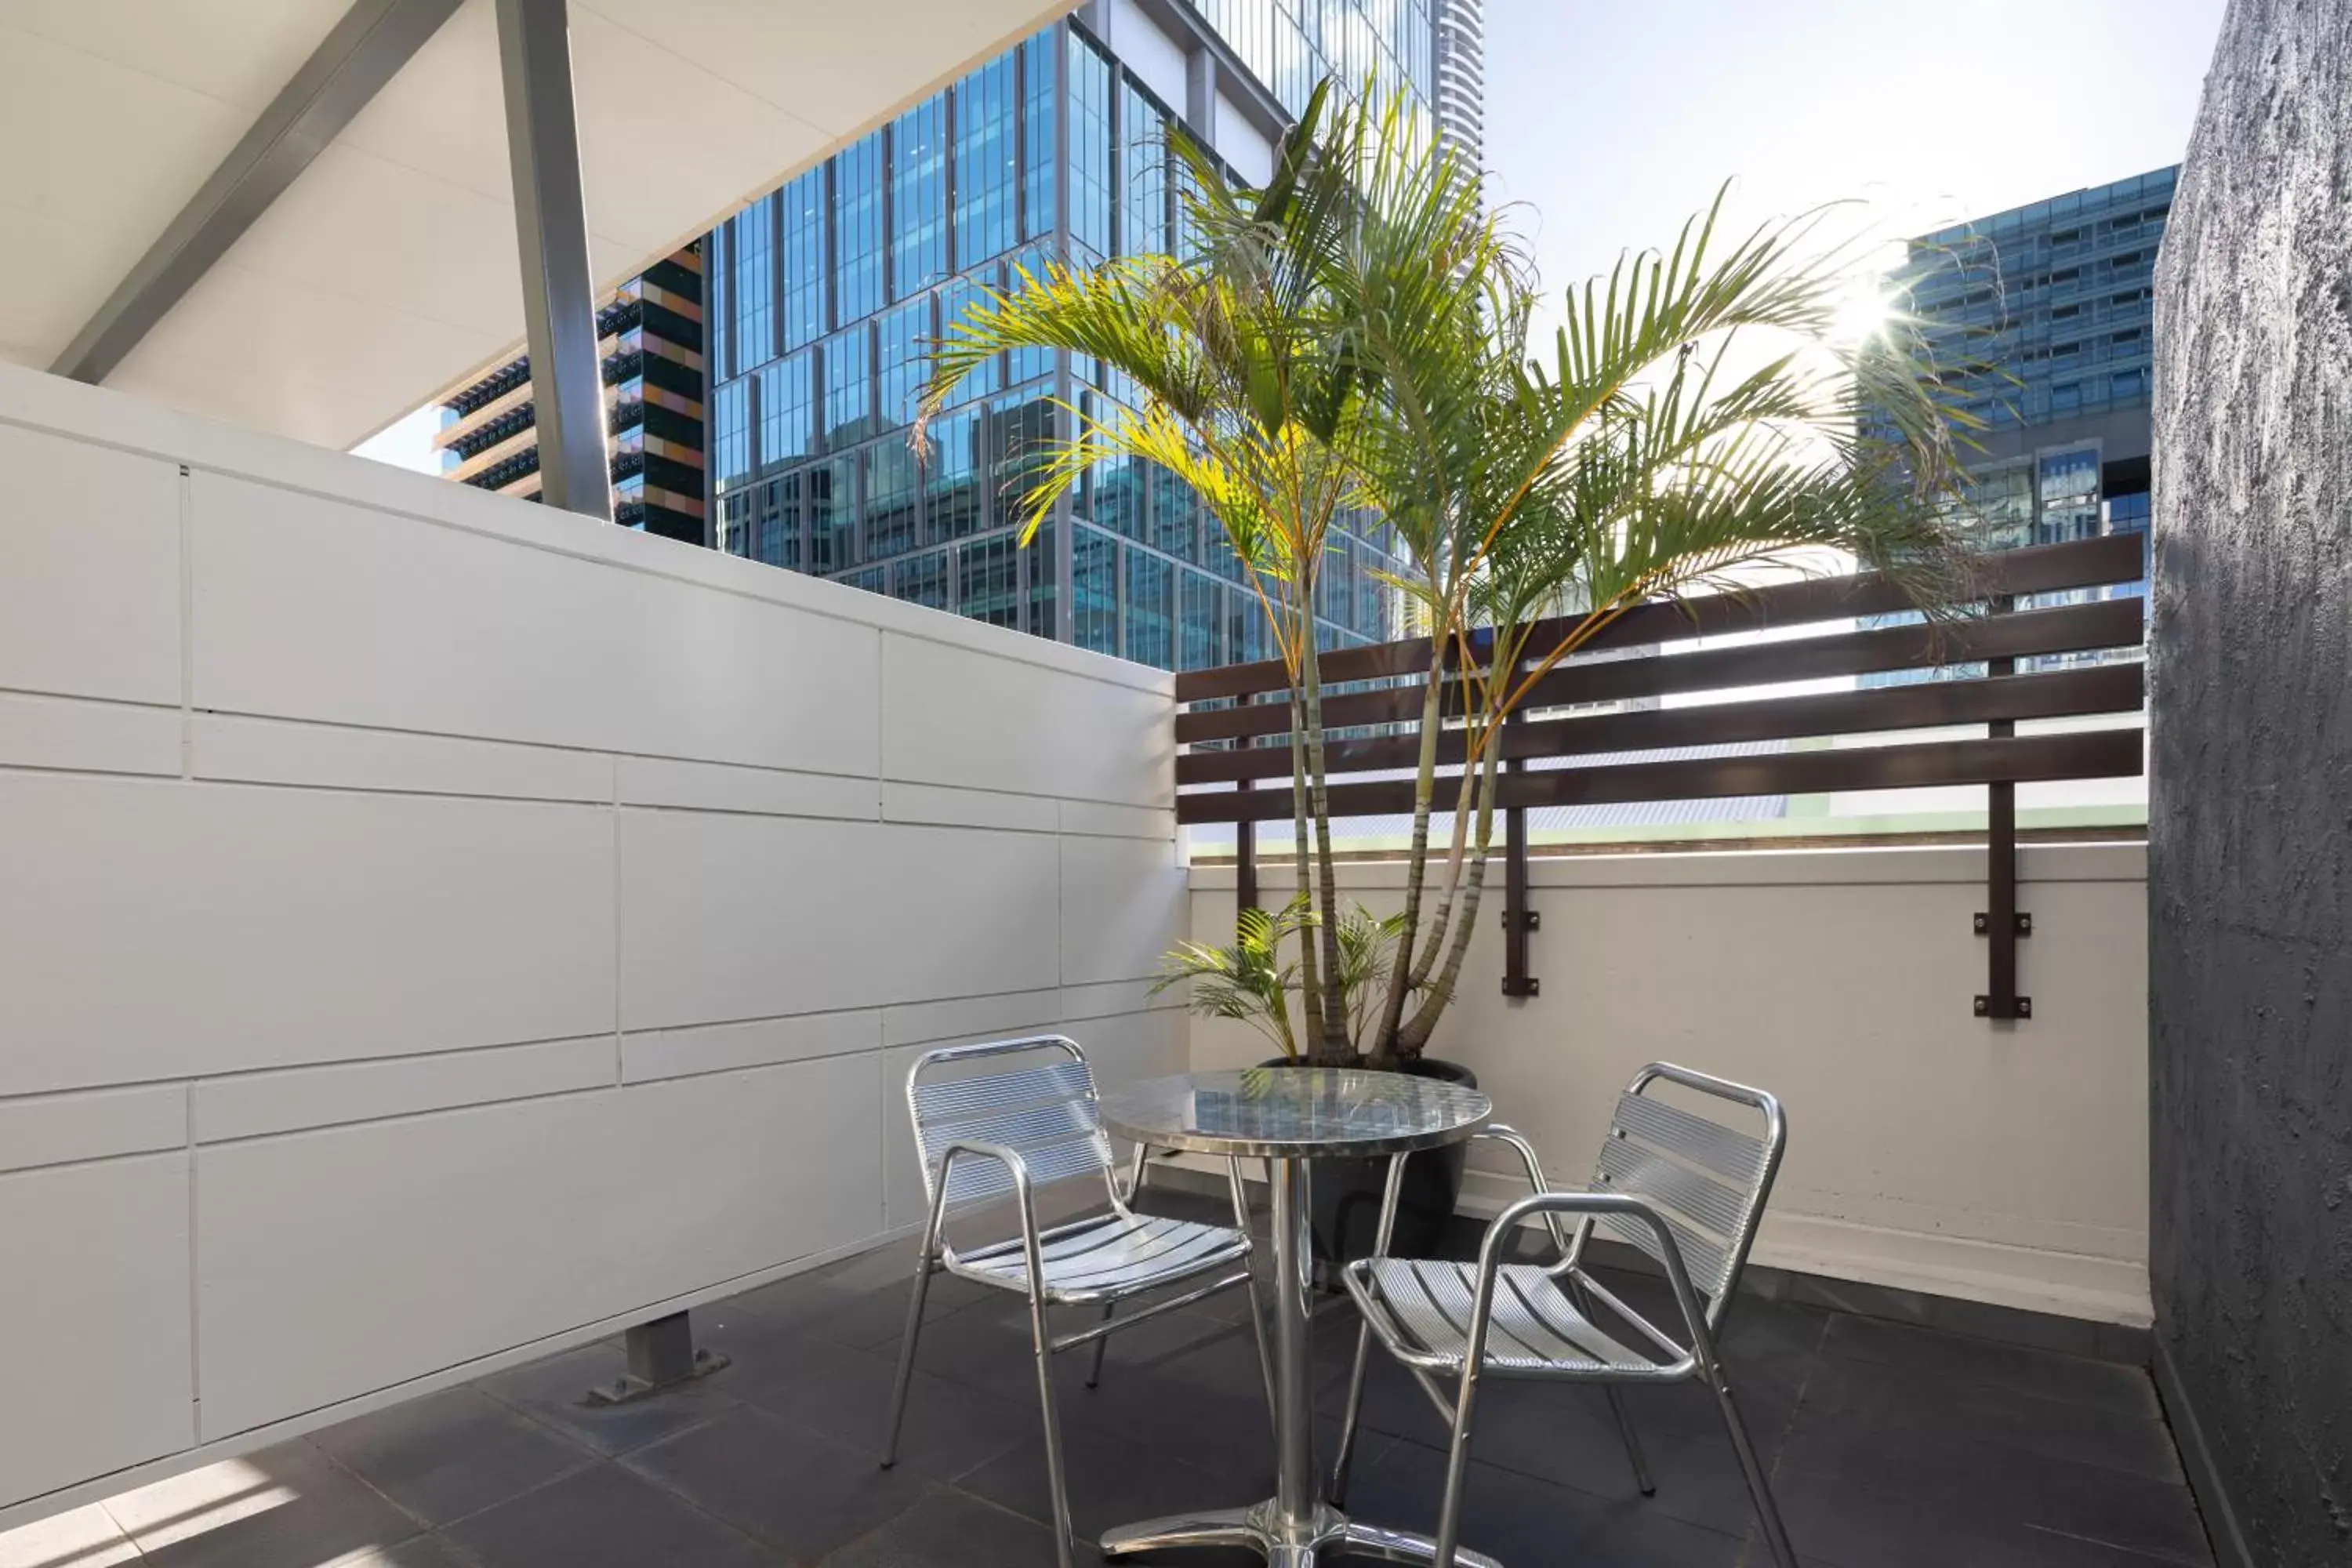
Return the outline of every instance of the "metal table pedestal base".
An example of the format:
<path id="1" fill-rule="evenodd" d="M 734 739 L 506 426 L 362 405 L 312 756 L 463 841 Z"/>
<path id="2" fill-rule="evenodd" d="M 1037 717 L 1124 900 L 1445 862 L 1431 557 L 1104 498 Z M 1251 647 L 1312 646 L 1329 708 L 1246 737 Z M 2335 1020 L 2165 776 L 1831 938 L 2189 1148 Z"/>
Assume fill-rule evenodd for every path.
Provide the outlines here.
<path id="1" fill-rule="evenodd" d="M 1412 1563 L 1433 1563 L 1435 1545 L 1425 1535 L 1351 1521 L 1326 1505 L 1308 1520 L 1286 1528 L 1276 1502 L 1272 1499 L 1248 1509 L 1183 1514 L 1113 1530 L 1103 1536 L 1099 1547 L 1106 1557 L 1160 1549 L 1192 1546 L 1253 1548 L 1274 1568 L 1313 1568 L 1343 1552 L 1358 1557 Z M 1495 1559 L 1460 1546 L 1454 1556 L 1458 1568 L 1501 1568 Z"/>
<path id="2" fill-rule="evenodd" d="M 1434 1543 L 1424 1536 L 1350 1521 L 1324 1501 L 1314 1453 L 1307 1159 L 1277 1152 L 1272 1157 L 1271 1221 L 1275 1303 L 1273 1345 L 1276 1475 L 1276 1497 L 1247 1509 L 1188 1514 L 1112 1530 L 1099 1542 L 1106 1558 L 1158 1548 L 1190 1546 L 1250 1547 L 1260 1551 L 1273 1568 L 1315 1568 L 1320 1554 L 1347 1552 L 1396 1562 L 1434 1563 Z M 1492 1558 L 1457 1546 L 1454 1561 L 1463 1568 L 1500 1568 Z"/>

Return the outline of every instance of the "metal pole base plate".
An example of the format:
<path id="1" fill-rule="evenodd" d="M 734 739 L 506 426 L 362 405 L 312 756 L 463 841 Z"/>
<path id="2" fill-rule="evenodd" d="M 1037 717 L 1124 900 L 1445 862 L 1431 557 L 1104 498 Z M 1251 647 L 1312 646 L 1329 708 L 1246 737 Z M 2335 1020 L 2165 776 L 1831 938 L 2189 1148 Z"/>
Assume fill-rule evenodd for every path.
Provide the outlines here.
<path id="1" fill-rule="evenodd" d="M 1330 1563 L 1340 1554 L 1409 1563 L 1433 1563 L 1435 1544 L 1426 1535 L 1354 1521 L 1326 1505 L 1318 1508 L 1312 1519 L 1285 1521 L 1272 1500 L 1246 1509 L 1187 1513 L 1115 1529 L 1102 1536 L 1099 1548 L 1107 1559 L 1149 1551 L 1187 1547 L 1237 1547 L 1256 1550 L 1273 1568 L 1315 1568 L 1318 1562 Z M 1458 1546 L 1454 1557 L 1458 1568 L 1501 1568 L 1495 1558 Z"/>

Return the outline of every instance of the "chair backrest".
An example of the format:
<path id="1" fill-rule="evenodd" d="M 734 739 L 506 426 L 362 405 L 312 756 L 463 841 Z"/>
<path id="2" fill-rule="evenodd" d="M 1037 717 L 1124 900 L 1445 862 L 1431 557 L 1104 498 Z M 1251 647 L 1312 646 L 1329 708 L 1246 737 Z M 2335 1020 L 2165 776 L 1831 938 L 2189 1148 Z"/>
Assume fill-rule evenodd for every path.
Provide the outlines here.
<path id="1" fill-rule="evenodd" d="M 1736 1289 L 1778 1169 L 1785 1140 L 1785 1120 L 1778 1100 L 1768 1092 L 1668 1064 L 1654 1063 L 1643 1068 L 1619 1100 L 1597 1166 L 1594 1188 L 1640 1197 L 1659 1212 L 1674 1236 L 1694 1289 L 1703 1297 L 1711 1331 Z M 1675 1083 L 1748 1111 L 1754 1133 L 1654 1098 L 1645 1092 L 1659 1082 Z M 1653 1229 L 1634 1219 L 1601 1215 L 1595 1223 L 1601 1232 L 1638 1247 L 1663 1265 L 1663 1249 Z"/>
<path id="2" fill-rule="evenodd" d="M 1098 1175 L 1112 1192 L 1113 1151 L 1100 1123 L 1096 1087 L 1083 1049 L 1066 1037 L 1046 1035 L 945 1047 L 925 1053 L 910 1070 L 908 1086 L 908 1109 L 922 1165 L 927 1200 L 938 1201 L 940 1164 L 947 1147 L 960 1141 L 1002 1145 L 1022 1154 L 1034 1190 L 1079 1176 Z M 963 1156 L 951 1168 L 946 1205 L 953 1208 L 1010 1195 L 1015 1188 L 1011 1172 L 999 1161 Z M 1007 1058 L 992 1070 L 954 1071 L 960 1065 Z"/>

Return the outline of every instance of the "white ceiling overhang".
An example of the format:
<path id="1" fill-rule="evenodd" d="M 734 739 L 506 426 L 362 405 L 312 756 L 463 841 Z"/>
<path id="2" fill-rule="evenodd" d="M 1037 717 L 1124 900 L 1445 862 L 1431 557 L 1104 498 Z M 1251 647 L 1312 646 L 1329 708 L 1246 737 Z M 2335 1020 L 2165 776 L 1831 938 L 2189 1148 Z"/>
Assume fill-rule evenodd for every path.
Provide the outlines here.
<path id="1" fill-rule="evenodd" d="M 107 384 L 193 411 L 337 447 L 352 446 L 522 339 L 522 301 L 493 0 L 466 0 L 104 378 Z M 570 0 L 571 36 L 592 268 L 600 290 L 616 284 L 734 209 L 1067 10 L 1072 0 Z M 9 63 L 0 123 L 16 152 L 0 176 L 0 358 L 44 369 L 54 363 L 342 18 L 351 0 L 0 0 L 0 57 Z"/>

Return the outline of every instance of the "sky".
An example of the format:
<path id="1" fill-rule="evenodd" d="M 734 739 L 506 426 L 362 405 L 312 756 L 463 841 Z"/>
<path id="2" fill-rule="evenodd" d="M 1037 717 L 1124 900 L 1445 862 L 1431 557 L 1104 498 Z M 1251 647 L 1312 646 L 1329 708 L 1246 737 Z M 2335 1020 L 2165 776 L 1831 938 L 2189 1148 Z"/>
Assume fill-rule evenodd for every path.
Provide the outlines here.
<path id="1" fill-rule="evenodd" d="M 1727 179 L 1737 181 L 1727 212 L 1744 226 L 1833 201 L 1858 200 L 1853 222 L 1893 239 L 2179 162 L 2184 152 L 2225 0 L 1486 0 L 1486 153 L 1493 198 L 1509 205 L 1550 294 L 1609 267 L 1622 250 L 1665 245 Z"/>
<path id="2" fill-rule="evenodd" d="M 1623 250 L 1670 244 L 1683 221 L 1734 180 L 1727 216 L 1742 226 L 1837 200 L 1860 204 L 1835 221 L 1840 237 L 1866 231 L 1892 239 L 2179 162 L 2182 155 L 2226 0 L 1486 0 L 1486 153 L 1493 195 L 1529 243 L 1549 294 L 1608 268 Z M 356 449 L 364 456 L 435 472 L 436 411 L 423 409 Z"/>

